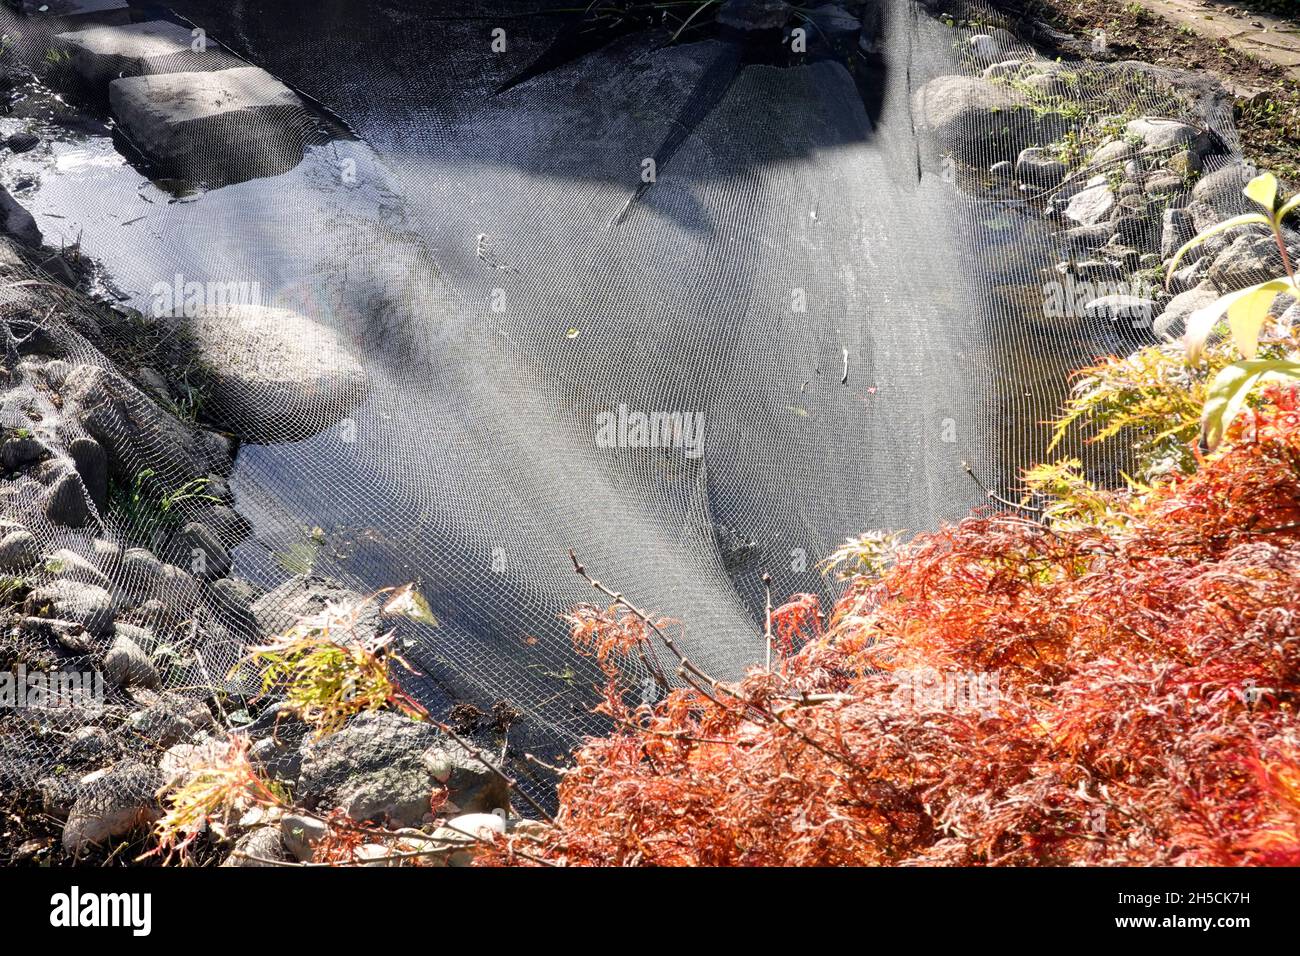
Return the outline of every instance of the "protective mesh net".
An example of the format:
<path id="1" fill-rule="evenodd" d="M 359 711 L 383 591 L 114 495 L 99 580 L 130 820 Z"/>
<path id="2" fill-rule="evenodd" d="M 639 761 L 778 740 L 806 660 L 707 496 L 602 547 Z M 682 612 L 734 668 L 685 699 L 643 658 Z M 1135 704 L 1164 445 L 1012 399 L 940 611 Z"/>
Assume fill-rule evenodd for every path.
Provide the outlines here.
<path id="1" fill-rule="evenodd" d="M 782 11 L 775 28 L 759 29 L 766 4 L 711 6 L 673 37 L 695 5 L 615 3 L 578 15 L 507 0 L 484 3 L 179 0 L 166 8 L 133 4 L 122 20 L 174 23 L 143 47 L 57 36 L 91 27 L 37 12 L 0 11 L 14 62 L 64 98 L 44 100 L 46 176 L 25 153 L 8 157 L 1 176 L 43 230 L 46 252 L 7 264 L 6 319 L 23 344 L 4 395 L 5 450 L 26 433 L 44 444 L 36 462 L 5 461 L 5 516 L 33 536 L 12 572 L 32 594 L 10 628 L 11 656 L 72 670 L 101 666 L 116 633 L 130 634 L 161 675 L 160 697 L 109 687 L 110 711 L 207 726 L 213 688 L 234 708 L 253 691 L 226 676 L 252 642 L 330 596 L 417 581 L 439 625 L 402 624 L 406 658 L 425 676 L 411 689 L 435 710 L 507 701 L 524 716 L 510 731 L 511 747 L 555 756 L 603 725 L 589 712 L 600 671 L 572 651 L 561 613 L 594 594 L 572 571 L 570 548 L 600 580 L 679 624 L 684 651 L 707 672 L 729 679 L 763 657 L 764 572 L 776 596 L 817 592 L 827 608 L 837 586 L 816 565 L 842 541 L 869 528 L 920 531 L 986 502 L 986 490 L 1014 499 L 1017 470 L 1043 457 L 1070 369 L 1150 340 L 1149 323 L 1044 302 L 1076 281 L 1128 282 L 1158 254 L 1164 209 L 1186 206 L 1194 170 L 1159 193 L 1146 182 L 1189 145 L 1206 172 L 1237 161 L 1229 111 L 1211 83 L 1137 64 L 1053 63 L 1001 28 L 989 10 L 877 0 Z M 185 738 L 185 731 L 101 737 L 31 710 L 8 715 L 0 765 L 13 787 L 48 778 L 54 765 L 94 767 Z M 1200 134 L 1145 153 L 1134 190 L 1120 190 L 1138 143 L 1099 164 L 1091 150 L 1144 116 L 1184 121 Z M 1063 210 L 1089 181 L 1121 204 L 1144 240 L 1097 253 L 1118 227 L 1108 205 L 1090 247 Z M 54 317 L 42 322 L 51 289 L 14 283 L 58 268 L 118 299 L 115 309 L 60 292 Z M 1070 168 L 1017 179 L 994 165 L 1038 144 Z M 112 129 L 58 124 L 66 103 L 113 120 Z M 196 282 L 202 308 L 174 320 L 157 315 L 160 294 L 177 311 Z M 637 415 L 679 415 L 677 433 L 638 433 Z"/>

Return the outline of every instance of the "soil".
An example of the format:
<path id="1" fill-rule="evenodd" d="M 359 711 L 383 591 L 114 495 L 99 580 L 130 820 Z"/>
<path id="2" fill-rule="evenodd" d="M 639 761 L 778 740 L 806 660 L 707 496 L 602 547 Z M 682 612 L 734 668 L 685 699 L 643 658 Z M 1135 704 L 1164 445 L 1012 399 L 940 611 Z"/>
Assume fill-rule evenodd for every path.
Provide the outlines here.
<path id="1" fill-rule="evenodd" d="M 1005 27 L 1022 35 L 1029 35 L 1034 21 L 1044 22 L 1055 29 L 1085 38 L 1103 29 L 1109 41 L 1109 59 L 1140 60 L 1165 66 L 1206 70 L 1217 74 L 1234 94 L 1237 124 L 1245 159 L 1260 168 L 1270 170 L 1292 187 L 1300 187 L 1300 89 L 1282 68 L 1233 49 L 1190 28 L 1177 26 L 1139 5 L 1111 0 L 988 0 L 994 8 L 1007 16 Z M 1234 4 L 1237 9 L 1270 13 L 1300 22 L 1294 0 L 1251 0 Z"/>

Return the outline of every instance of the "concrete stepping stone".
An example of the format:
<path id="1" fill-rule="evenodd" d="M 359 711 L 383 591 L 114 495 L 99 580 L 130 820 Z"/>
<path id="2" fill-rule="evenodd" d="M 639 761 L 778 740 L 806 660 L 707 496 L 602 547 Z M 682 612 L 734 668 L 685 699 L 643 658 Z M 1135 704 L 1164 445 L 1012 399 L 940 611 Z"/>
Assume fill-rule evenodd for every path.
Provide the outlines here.
<path id="1" fill-rule="evenodd" d="M 317 124 L 296 93 L 258 67 L 242 67 L 215 71 L 155 74 L 117 79 L 109 84 L 110 107 L 122 130 L 146 158 L 181 178 L 214 186 L 284 173 L 301 162 L 309 134 Z"/>
<path id="2" fill-rule="evenodd" d="M 59 34 L 56 40 L 70 56 L 73 69 L 91 85 L 101 85 L 124 76 L 216 70 L 243 67 L 245 63 L 223 50 L 214 42 L 201 38 L 197 40 L 189 29 L 168 21 L 150 21 L 122 26 L 103 26 Z"/>

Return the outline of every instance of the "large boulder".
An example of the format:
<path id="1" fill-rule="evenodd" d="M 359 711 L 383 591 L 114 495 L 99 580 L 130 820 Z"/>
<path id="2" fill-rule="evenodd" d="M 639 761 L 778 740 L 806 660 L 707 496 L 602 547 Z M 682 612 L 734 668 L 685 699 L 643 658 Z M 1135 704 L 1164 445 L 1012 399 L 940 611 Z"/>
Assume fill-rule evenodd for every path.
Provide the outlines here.
<path id="1" fill-rule="evenodd" d="M 179 743 L 188 743 L 219 731 L 211 712 L 203 703 L 172 691 L 156 692 L 142 688 L 132 691 L 132 697 L 141 708 L 130 715 L 126 725 L 131 735 L 155 750 L 165 750 Z"/>
<path id="2" fill-rule="evenodd" d="M 77 365 L 64 380 L 62 394 L 66 409 L 102 447 L 106 455 L 109 474 L 128 486 L 143 469 L 150 469 L 161 479 L 175 488 L 213 472 L 226 473 L 231 464 L 223 444 L 211 439 L 208 434 L 189 428 L 114 371 L 95 365 Z"/>
<path id="3" fill-rule="evenodd" d="M 90 84 L 102 85 L 124 76 L 223 69 L 244 66 L 242 62 L 220 49 L 205 38 L 199 39 L 189 29 L 170 21 L 149 21 L 121 26 L 102 26 L 59 34 L 56 39 L 70 57 L 73 69 Z"/>
<path id="4" fill-rule="evenodd" d="M 253 66 L 202 72 L 166 73 L 116 79 L 109 86 L 110 107 L 124 130 L 147 158 L 181 178 L 214 186 L 285 173 L 302 161 L 306 140 L 305 134 L 315 123 L 295 93 L 264 70 Z"/>
<path id="5" fill-rule="evenodd" d="M 331 579 L 315 575 L 298 575 L 288 579 L 253 602 L 250 609 L 262 633 L 281 636 L 303 620 L 320 614 L 329 604 L 341 608 L 359 606 L 363 600 L 362 595 Z M 382 623 L 378 609 L 371 605 L 363 610 L 350 627 L 350 638 L 363 641 L 375 638 Z"/>
<path id="6" fill-rule="evenodd" d="M 64 381 L 62 397 L 70 413 L 102 447 L 108 458 L 108 473 L 127 486 L 145 467 L 177 487 L 212 472 L 226 473 L 231 468 L 225 445 L 205 433 L 189 428 L 116 372 L 98 365 L 77 365 Z"/>
<path id="7" fill-rule="evenodd" d="M 10 574 L 24 572 L 33 566 L 40 558 L 40 545 L 36 538 L 23 527 L 4 528 L 3 537 L 0 537 L 0 572 Z"/>
<path id="8" fill-rule="evenodd" d="M 89 495 L 80 477 L 75 470 L 68 468 L 57 477 L 46 492 L 42 495 L 41 506 L 47 518 L 54 524 L 72 528 L 81 528 L 91 523 L 94 517 L 93 507 Z"/>
<path id="9" fill-rule="evenodd" d="M 509 793 L 504 781 L 454 741 L 445 737 L 431 726 L 388 711 L 360 715 L 338 733 L 305 744 L 297 794 L 308 810 L 343 809 L 353 820 L 380 820 L 390 827 L 417 826 L 434 818 L 430 801 L 446 789 L 446 807 L 439 812 L 485 812 L 508 807 Z"/>
<path id="10" fill-rule="evenodd" d="M 1096 225 L 1107 221 L 1113 214 L 1116 204 L 1116 198 L 1108 183 L 1104 181 L 1092 183 L 1071 197 L 1065 211 L 1066 218 L 1081 225 Z"/>
<path id="11" fill-rule="evenodd" d="M 141 687 L 155 689 L 161 685 L 161 678 L 147 653 L 129 636 L 124 626 L 120 625 L 116 628 L 114 641 L 105 655 L 103 670 L 109 680 L 121 687 Z"/>
<path id="12" fill-rule="evenodd" d="M 1210 150 L 1212 140 L 1209 133 L 1191 124 L 1164 118 L 1142 117 L 1128 122 L 1126 129 L 1129 138 L 1142 141 L 1142 151 L 1170 155 L 1186 150 L 1198 159 Z"/>
<path id="13" fill-rule="evenodd" d="M 315 434 L 343 419 L 361 403 L 368 391 L 368 378 L 361 364 L 336 332 L 301 314 L 285 309 L 251 305 L 233 305 L 209 312 L 203 310 L 179 320 L 197 359 L 197 380 L 205 398 L 204 413 L 245 440 L 270 442 L 299 440 Z"/>
<path id="14" fill-rule="evenodd" d="M 220 866 L 226 867 L 273 867 L 289 860 L 279 831 L 276 827 L 267 826 L 253 830 L 241 836 L 237 841 L 230 855 Z"/>
<path id="15" fill-rule="evenodd" d="M 26 598 L 25 609 L 28 616 L 55 619 L 79 624 L 90 634 L 98 636 L 106 635 L 111 631 L 113 622 L 113 603 L 108 591 L 94 585 L 59 578 L 35 589 Z"/>
<path id="16" fill-rule="evenodd" d="M 1197 182 L 1191 192 L 1192 200 L 1212 210 L 1215 219 L 1222 220 L 1245 211 L 1251 202 L 1241 192 L 1252 177 L 1254 171 L 1240 164 L 1231 164 L 1204 175 Z M 1206 222 L 1197 223 L 1198 229 L 1206 228 Z"/>
<path id="17" fill-rule="evenodd" d="M 1064 119 L 1057 114 L 1034 109 L 1027 98 L 1010 87 L 978 77 L 950 75 L 932 79 L 914 93 L 912 106 L 918 126 L 928 133 L 937 149 L 964 163 L 985 168 L 999 160 L 1014 161 L 1026 147 L 1046 144 L 1058 138 L 1065 130 Z"/>
<path id="18" fill-rule="evenodd" d="M 1210 305 L 1220 297 L 1219 293 L 1211 287 L 1207 285 L 1191 288 L 1173 297 L 1154 323 L 1153 330 L 1157 337 L 1170 340 L 1180 338 L 1185 334 L 1187 318 L 1194 312 Z"/>
<path id="19" fill-rule="evenodd" d="M 71 808 L 63 830 L 62 841 L 65 850 L 76 857 L 94 845 L 103 845 L 113 838 L 126 835 L 147 825 L 160 815 L 161 811 L 155 794 L 162 782 L 161 774 L 156 768 L 140 762 L 129 761 L 114 766 L 105 773 L 94 775 L 85 785 Z"/>
<path id="20" fill-rule="evenodd" d="M 1281 254 L 1274 238 L 1262 230 L 1252 234 L 1241 235 L 1236 238 L 1214 258 L 1206 272 L 1206 279 L 1220 291 L 1226 293 L 1285 275 L 1285 268 Z"/>

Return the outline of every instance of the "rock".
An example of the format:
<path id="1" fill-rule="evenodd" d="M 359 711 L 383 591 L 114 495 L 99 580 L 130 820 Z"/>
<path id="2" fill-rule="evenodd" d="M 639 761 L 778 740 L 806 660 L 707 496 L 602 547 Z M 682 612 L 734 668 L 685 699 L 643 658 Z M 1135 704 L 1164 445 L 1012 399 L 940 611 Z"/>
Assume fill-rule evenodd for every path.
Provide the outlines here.
<path id="1" fill-rule="evenodd" d="M 355 820 L 382 820 L 390 827 L 415 826 L 432 817 L 431 801 L 435 793 L 447 788 L 447 805 L 455 812 L 477 812 L 508 806 L 508 790 L 502 780 L 453 741 L 446 739 L 430 726 L 390 712 L 362 714 L 336 734 L 305 744 L 297 794 L 308 810 L 340 808 Z"/>
<path id="2" fill-rule="evenodd" d="M 112 599 L 105 589 L 92 585 L 69 580 L 59 579 L 36 588 L 28 596 L 24 605 L 27 614 L 34 617 L 51 618 L 78 624 L 92 635 L 103 636 L 111 632 L 113 611 Z"/>
<path id="3" fill-rule="evenodd" d="M 244 65 L 241 61 L 219 49 L 215 43 L 205 40 L 204 49 L 193 50 L 195 39 L 188 28 L 168 21 L 149 21 L 120 26 L 105 26 L 59 34 L 56 38 L 62 49 L 68 53 L 73 68 L 90 86 L 101 87 L 122 76 L 224 69 Z"/>
<path id="4" fill-rule="evenodd" d="M 394 852 L 382 844 L 370 843 L 356 847 L 352 852 L 352 859 L 355 865 L 370 867 L 388 867 L 401 865 L 400 861 L 391 859 Z"/>
<path id="5" fill-rule="evenodd" d="M 1135 329 L 1150 328 L 1157 309 L 1157 304 L 1153 299 L 1131 295 L 1113 294 L 1093 299 L 1085 304 L 1084 313 L 1089 318 L 1123 323 Z"/>
<path id="6" fill-rule="evenodd" d="M 53 552 L 43 560 L 43 571 L 51 577 L 60 577 L 68 580 L 86 584 L 90 584 L 108 591 L 111 587 L 108 577 L 97 567 L 84 557 L 64 547 Z"/>
<path id="7" fill-rule="evenodd" d="M 554 835 L 554 828 L 542 821 L 520 818 L 512 818 L 507 821 L 507 831 L 512 835 L 517 835 L 539 840 L 543 840 Z"/>
<path id="8" fill-rule="evenodd" d="M 190 742 L 218 728 L 212 715 L 202 703 L 169 691 L 158 693 L 146 689 L 134 690 L 132 697 L 144 707 L 129 717 L 128 725 L 135 734 L 155 747 L 164 750 L 178 743 Z"/>
<path id="9" fill-rule="evenodd" d="M 986 64 L 991 64 L 998 61 L 1003 56 L 1003 51 L 997 40 L 993 36 L 986 34 L 974 34 L 968 40 L 968 45 L 971 53 L 977 61 Z"/>
<path id="10" fill-rule="evenodd" d="M 134 144 L 153 162 L 190 180 L 219 185 L 286 173 L 302 160 L 311 117 L 296 94 L 264 70 L 251 66 L 205 72 L 170 73 L 116 79 L 109 84 L 110 109 Z"/>
<path id="11" fill-rule="evenodd" d="M 1185 180 L 1199 173 L 1202 167 L 1203 157 L 1201 153 L 1190 150 L 1184 150 L 1175 154 L 1165 161 L 1165 167 L 1174 174 Z"/>
<path id="12" fill-rule="evenodd" d="M 1206 279 L 1223 293 L 1239 290 L 1248 286 L 1286 275 L 1280 252 L 1274 239 L 1268 234 L 1259 231 L 1252 235 L 1241 235 L 1213 259 L 1206 273 Z"/>
<path id="13" fill-rule="evenodd" d="M 1121 241 L 1131 247 L 1144 251 L 1150 251 L 1155 248 L 1157 239 L 1156 234 L 1156 224 L 1150 219 L 1144 216 L 1136 215 L 1124 215 L 1115 219 L 1113 225 L 1114 231 Z"/>
<path id="14" fill-rule="evenodd" d="M 1057 75 L 1048 73 L 1039 73 L 1026 77 L 1023 81 L 1025 85 L 1042 96 L 1048 98 L 1062 98 L 1069 92 L 1069 88 L 1063 78 Z"/>
<path id="15" fill-rule="evenodd" d="M 183 620 L 191 614 L 200 601 L 201 595 L 199 585 L 195 578 L 182 569 L 170 564 L 162 564 L 162 580 L 157 598 L 164 604 L 173 617 Z"/>
<path id="16" fill-rule="evenodd" d="M 1129 161 L 1135 152 L 1134 146 L 1125 140 L 1112 140 L 1098 148 L 1092 155 L 1090 164 L 1099 166 Z"/>
<path id="17" fill-rule="evenodd" d="M 1192 218 L 1194 227 L 1197 233 L 1205 231 L 1218 223 L 1222 218 L 1216 210 L 1208 204 L 1193 199 L 1185 207 Z"/>
<path id="18" fill-rule="evenodd" d="M 0 463 L 6 471 L 13 471 L 44 460 L 50 456 L 50 452 L 46 445 L 38 439 L 29 435 L 8 437 L 0 447 Z"/>
<path id="19" fill-rule="evenodd" d="M 110 573 L 118 587 L 120 601 L 126 606 L 157 598 L 163 585 L 164 575 L 162 562 L 148 550 L 141 548 L 131 548 L 122 553 L 121 558 L 113 564 Z"/>
<path id="20" fill-rule="evenodd" d="M 251 636 L 259 631 L 257 618 L 251 607 L 259 597 L 249 583 L 240 579 L 227 577 L 213 582 L 209 589 L 205 604 L 222 624 L 237 632 Z"/>
<path id="21" fill-rule="evenodd" d="M 22 618 L 17 625 L 23 634 L 54 642 L 70 654 L 78 656 L 91 655 L 100 644 L 78 624 L 67 621 L 30 616 Z"/>
<path id="22" fill-rule="evenodd" d="M 210 418 L 249 441 L 293 441 L 308 437 L 341 420 L 357 407 L 367 394 L 368 380 L 364 368 L 337 334 L 310 319 L 290 310 L 239 304 L 216 312 L 185 316 L 183 330 L 198 363 L 197 379 L 205 398 L 204 411 Z"/>
<path id="23" fill-rule="evenodd" d="M 338 606 L 358 605 L 364 596 L 330 579 L 314 575 L 299 575 L 287 580 L 254 602 L 250 607 L 263 633 L 271 635 L 284 634 L 304 619 L 316 616 L 330 604 Z M 378 633 L 382 623 L 378 609 L 372 606 L 366 608 L 352 626 L 352 637 L 364 641 L 373 639 Z"/>
<path id="24" fill-rule="evenodd" d="M 232 508 L 224 504 L 215 503 L 200 507 L 195 513 L 194 520 L 198 521 L 212 531 L 223 545 L 229 548 L 235 547 L 247 538 L 251 531 L 251 527 L 246 519 Z"/>
<path id="25" fill-rule="evenodd" d="M 136 761 L 127 761 L 116 765 L 87 784 L 71 809 L 63 830 L 62 841 L 65 851 L 77 857 L 94 845 L 102 845 L 112 838 L 126 835 L 149 824 L 161 814 L 155 794 L 161 784 L 161 776 L 157 769 Z"/>
<path id="26" fill-rule="evenodd" d="M 65 471 L 42 497 L 41 507 L 48 519 L 55 524 L 71 528 L 81 528 L 91 523 L 94 517 L 93 506 L 79 475 L 70 469 Z"/>
<path id="27" fill-rule="evenodd" d="M 1016 176 L 1023 182 L 1044 187 L 1053 187 L 1059 184 L 1069 172 L 1068 166 L 1051 155 L 1044 148 L 1031 147 L 1024 150 L 1019 154 L 1015 168 Z"/>
<path id="28" fill-rule="evenodd" d="M 105 656 L 103 669 L 107 678 L 120 687 L 136 686 L 153 689 L 160 687 L 161 679 L 149 656 L 133 640 L 119 632 Z"/>
<path id="29" fill-rule="evenodd" d="M 1113 235 L 1114 231 L 1108 224 L 1100 223 L 1094 225 L 1078 226 L 1065 230 L 1061 235 L 1074 249 L 1089 250 L 1105 245 Z"/>
<path id="30" fill-rule="evenodd" d="M 37 782 L 36 789 L 41 797 L 42 808 L 46 814 L 60 821 L 66 821 L 80 794 L 80 782 L 76 776 L 67 772 L 65 767 L 51 775 L 43 778 Z"/>
<path id="31" fill-rule="evenodd" d="M 829 38 L 852 37 L 862 30 L 862 22 L 842 6 L 834 3 L 826 3 L 807 11 L 806 15 L 815 28 L 815 32 Z"/>
<path id="32" fill-rule="evenodd" d="M 1101 222 L 1109 217 L 1115 206 L 1115 195 L 1104 181 L 1086 188 L 1072 197 L 1065 211 L 1065 216 L 1074 222 L 1085 225 L 1093 225 Z"/>
<path id="33" fill-rule="evenodd" d="M 102 512 L 107 507 L 108 491 L 108 458 L 102 447 L 94 438 L 80 437 L 69 443 L 68 450 L 88 495 L 97 509 Z"/>
<path id="34" fill-rule="evenodd" d="M 140 366 L 135 372 L 131 379 L 142 387 L 154 398 L 169 404 L 174 403 L 174 397 L 166 380 L 156 369 L 148 366 Z"/>
<path id="35" fill-rule="evenodd" d="M 1145 194 L 1154 197 L 1172 197 L 1186 191 L 1186 184 L 1182 177 L 1171 173 L 1169 174 L 1157 174 L 1148 179 L 1145 185 Z"/>
<path id="36" fill-rule="evenodd" d="M 1174 296 L 1154 322 L 1153 329 L 1158 337 L 1170 340 L 1181 338 L 1185 331 L 1186 320 L 1193 312 L 1210 305 L 1221 296 L 1211 287 L 1199 286 Z"/>
<path id="37" fill-rule="evenodd" d="M 28 247 L 37 248 L 42 244 L 43 240 L 41 233 L 32 215 L 12 198 L 8 191 L 0 186 L 0 231 Z"/>
<path id="38" fill-rule="evenodd" d="M 281 818 L 279 836 L 285 850 L 297 861 L 307 863 L 313 862 L 315 849 L 328 835 L 329 829 L 325 823 L 314 818 L 298 815 L 288 814 Z"/>
<path id="39" fill-rule="evenodd" d="M 1192 239 L 1195 234 L 1194 222 L 1190 213 L 1185 209 L 1167 209 L 1163 212 L 1160 245 L 1160 256 L 1165 259 L 1171 259 L 1184 244 Z"/>
<path id="40" fill-rule="evenodd" d="M 8 147 L 13 153 L 18 154 L 27 152 L 35 148 L 40 142 L 40 138 L 36 135 L 26 131 L 22 132 L 17 132 L 9 136 L 5 142 Z"/>
<path id="41" fill-rule="evenodd" d="M 163 777 L 165 786 L 183 786 L 195 779 L 196 773 L 201 767 L 221 761 L 229 751 L 229 742 L 204 734 L 189 742 L 176 743 L 166 749 L 158 761 L 158 768 Z M 222 823 L 230 823 L 235 821 L 222 819 Z"/>
<path id="42" fill-rule="evenodd" d="M 1241 192 L 1252 177 L 1252 171 L 1239 164 L 1232 164 L 1202 176 L 1192 189 L 1191 196 L 1193 201 L 1201 204 L 1213 211 L 1215 222 L 1245 211 L 1249 201 Z M 1198 230 L 1206 228 L 1198 223 Z"/>
<path id="43" fill-rule="evenodd" d="M 189 617 L 201 599 L 200 586 L 194 578 L 182 569 L 162 562 L 146 549 L 133 548 L 126 551 L 112 576 L 117 585 L 120 604 L 125 607 L 142 604 L 151 601 L 160 601 L 172 617 L 182 619 Z"/>
<path id="44" fill-rule="evenodd" d="M 918 126 L 926 131 L 940 151 L 951 153 L 956 160 L 972 165 L 985 165 L 998 160 L 1013 160 L 1024 148 L 1053 141 L 1064 131 L 1065 123 L 1059 115 L 1035 110 L 1024 96 L 1009 87 L 982 78 L 951 75 L 931 80 L 915 92 L 912 105 Z"/>
<path id="45" fill-rule="evenodd" d="M 447 862 L 451 866 L 469 866 L 476 850 L 483 839 L 491 839 L 495 835 L 503 835 L 508 831 L 505 816 L 494 813 L 471 813 L 454 817 L 435 830 L 431 837 L 432 842 L 445 844 L 451 851 Z"/>
<path id="46" fill-rule="evenodd" d="M 256 741 L 250 748 L 250 760 L 260 767 L 264 775 L 295 786 L 301 767 L 301 753 L 300 748 L 270 737 Z"/>
<path id="47" fill-rule="evenodd" d="M 1167 287 L 1175 293 L 1187 291 L 1203 283 L 1206 271 L 1210 260 L 1204 258 L 1200 258 L 1182 267 L 1170 275 L 1167 281 Z"/>
<path id="48" fill-rule="evenodd" d="M 42 373 L 47 383 L 55 390 L 61 390 L 68 374 L 73 367 L 67 362 L 61 359 L 54 359 L 44 365 Z"/>
<path id="49" fill-rule="evenodd" d="M 267 826 L 253 830 L 241 836 L 236 842 L 231 854 L 220 866 L 227 867 L 262 867 L 275 866 L 277 862 L 287 862 L 288 858 L 281 840 L 281 836 L 278 828 Z"/>
<path id="50" fill-rule="evenodd" d="M 168 556 L 179 566 L 188 567 L 191 573 L 200 580 L 212 581 L 224 576 L 230 571 L 232 564 L 230 554 L 213 532 L 200 522 L 188 522 L 173 535 L 168 547 Z"/>
<path id="51" fill-rule="evenodd" d="M 1029 70 L 1024 61 L 1019 59 L 1012 59 L 992 64 L 982 71 L 982 76 L 987 79 L 998 79 L 1019 77 Z"/>
<path id="52" fill-rule="evenodd" d="M 1168 152 L 1172 153 L 1184 150 L 1201 154 L 1209 150 L 1211 141 L 1207 133 L 1194 126 L 1174 120 L 1147 117 L 1143 117 L 1128 122 L 1126 129 L 1129 136 L 1139 138 L 1143 141 L 1144 150 Z"/>
<path id="53" fill-rule="evenodd" d="M 784 25 L 792 13 L 791 5 L 781 0 L 726 0 L 719 9 L 716 16 L 717 22 L 723 27 L 741 32 L 778 30 Z"/>
<path id="54" fill-rule="evenodd" d="M 231 463 L 199 436 L 115 372 L 98 365 L 77 365 L 68 375 L 63 390 L 65 408 L 102 447 L 107 456 L 110 475 L 128 486 L 142 470 L 149 469 L 169 482 L 171 487 L 178 487 L 213 472 L 226 473 Z"/>
<path id="55" fill-rule="evenodd" d="M 0 540 L 0 572 L 11 574 L 18 574 L 29 570 L 40 559 L 40 547 L 34 536 L 25 529 L 18 528 L 7 532 Z"/>
<path id="56" fill-rule="evenodd" d="M 78 763 L 87 764 L 97 763 L 114 754 L 116 749 L 108 732 L 104 728 L 96 726 L 87 726 L 74 731 L 69 738 L 65 755 L 68 760 Z"/>
<path id="57" fill-rule="evenodd" d="M 1015 171 L 1015 167 L 1013 163 L 1004 160 L 995 163 L 990 166 L 989 173 L 996 179 L 1005 181 L 1010 180 L 1014 177 Z"/>

